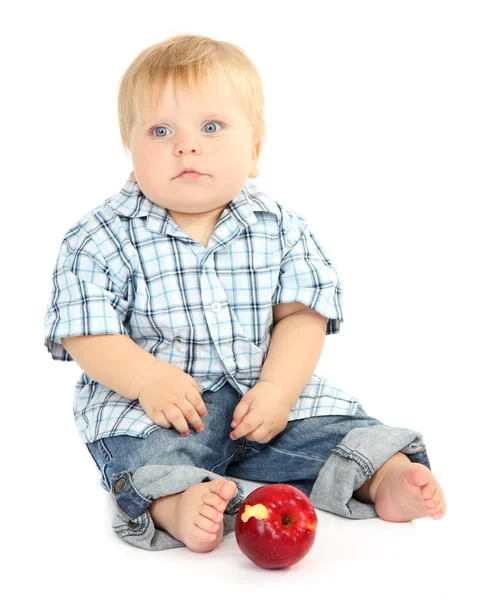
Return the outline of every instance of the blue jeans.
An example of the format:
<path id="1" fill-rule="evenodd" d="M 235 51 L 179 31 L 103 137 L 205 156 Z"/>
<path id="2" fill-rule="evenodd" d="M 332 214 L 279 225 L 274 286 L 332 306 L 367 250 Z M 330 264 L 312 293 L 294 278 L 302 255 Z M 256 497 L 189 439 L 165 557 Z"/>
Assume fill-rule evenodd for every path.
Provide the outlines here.
<path id="1" fill-rule="evenodd" d="M 182 437 L 175 428 L 158 428 L 145 438 L 122 435 L 98 439 L 87 446 L 101 474 L 101 486 L 112 494 L 116 507 L 112 526 L 115 533 L 126 542 L 148 550 L 162 550 L 185 545 L 164 531 L 156 529 L 148 509 L 154 499 L 184 491 L 195 484 L 212 480 L 237 478 L 267 483 L 288 483 L 303 491 L 317 509 L 325 510 L 344 517 L 358 519 L 378 517 L 373 505 L 360 502 L 352 496 L 390 457 L 399 451 L 405 452 L 412 462 L 419 462 L 431 468 L 421 434 L 411 430 L 387 426 L 366 414 L 360 404 L 354 416 L 322 416 L 290 421 L 285 429 L 265 445 L 242 438 L 233 441 L 229 437 L 233 412 L 241 397 L 229 383 L 216 392 L 204 392 L 202 396 L 208 411 L 203 432 L 197 433 L 191 428 L 188 437 Z M 229 503 L 224 514 L 224 536 L 234 532 L 235 517 L 245 496 L 241 484 L 237 481 L 237 494 Z"/>

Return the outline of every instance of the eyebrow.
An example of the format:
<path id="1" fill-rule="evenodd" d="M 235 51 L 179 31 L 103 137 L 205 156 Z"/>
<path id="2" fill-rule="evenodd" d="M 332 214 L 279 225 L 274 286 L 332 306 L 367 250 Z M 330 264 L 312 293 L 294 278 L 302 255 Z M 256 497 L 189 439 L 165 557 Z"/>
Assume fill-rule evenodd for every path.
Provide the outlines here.
<path id="1" fill-rule="evenodd" d="M 222 119 L 224 120 L 229 118 L 228 116 L 223 114 L 214 112 L 211 112 L 206 114 L 206 119 Z M 170 119 L 158 118 L 147 118 L 147 119 L 142 122 L 141 121 L 141 126 L 145 126 L 151 123 L 165 122 L 169 120 Z"/>

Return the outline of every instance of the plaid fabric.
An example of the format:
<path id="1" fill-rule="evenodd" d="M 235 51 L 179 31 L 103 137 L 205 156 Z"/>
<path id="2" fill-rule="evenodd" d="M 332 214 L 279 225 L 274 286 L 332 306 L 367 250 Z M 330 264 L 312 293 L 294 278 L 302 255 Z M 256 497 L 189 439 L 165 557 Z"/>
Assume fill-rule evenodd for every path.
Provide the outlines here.
<path id="1" fill-rule="evenodd" d="M 54 270 L 51 295 L 45 319 L 45 344 L 54 359 L 65 361 L 73 360 L 61 344 L 61 338 L 80 335 L 121 334 L 130 336 L 137 344 L 160 360 L 175 364 L 192 376 L 205 391 L 216 391 L 228 381 L 243 395 L 257 383 L 267 352 L 273 326 L 272 305 L 279 303 L 301 302 L 328 318 L 327 334 L 336 333 L 343 318 L 340 300 L 340 286 L 337 274 L 303 217 L 283 207 L 249 181 L 223 212 L 206 248 L 193 240 L 175 224 L 167 210 L 146 198 L 135 183 L 127 180 L 120 192 L 91 211 L 70 229 L 63 240 Z M 158 426 L 149 419 L 137 401 L 130 401 L 83 373 L 77 383 L 74 402 L 74 416 L 81 439 L 86 442 L 113 435 L 146 436 Z M 356 413 L 358 399 L 329 384 L 326 378 L 313 374 L 291 412 L 289 420 L 314 416 Z"/>

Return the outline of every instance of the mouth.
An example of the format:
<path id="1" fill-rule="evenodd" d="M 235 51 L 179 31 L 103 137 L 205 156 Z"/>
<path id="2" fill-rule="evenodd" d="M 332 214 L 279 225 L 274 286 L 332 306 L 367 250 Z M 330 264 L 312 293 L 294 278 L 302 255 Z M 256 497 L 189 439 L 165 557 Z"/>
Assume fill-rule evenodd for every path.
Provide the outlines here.
<path id="1" fill-rule="evenodd" d="M 189 171 L 185 170 L 178 174 L 177 178 L 184 179 L 196 179 L 202 176 L 203 176 L 203 174 L 196 171 L 192 171 L 192 170 Z"/>
<path id="2" fill-rule="evenodd" d="M 177 176 L 180 176 L 186 173 L 194 173 L 202 175 L 199 172 L 192 169 L 185 169 L 181 171 L 180 171 Z"/>

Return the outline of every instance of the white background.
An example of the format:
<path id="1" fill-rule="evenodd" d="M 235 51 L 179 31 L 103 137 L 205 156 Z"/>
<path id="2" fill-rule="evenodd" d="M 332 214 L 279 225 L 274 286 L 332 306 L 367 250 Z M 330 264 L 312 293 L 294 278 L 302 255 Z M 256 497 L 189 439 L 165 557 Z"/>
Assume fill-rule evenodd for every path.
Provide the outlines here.
<path id="1" fill-rule="evenodd" d="M 148 598 L 238 595 L 249 598 L 320 594 L 333 598 L 503 598 L 498 572 L 502 566 L 503 272 L 502 218 L 504 138 L 504 23 L 502 3 L 481 1 L 312 2 L 87 2 L 78 5 L 71 2 L 22 2 L 2 11 L 2 236 L 2 518 L 6 597 L 99 598 Z M 281 203 L 303 214 L 337 268 L 342 283 L 344 322 L 338 335 L 328 336 L 317 371 L 360 399 L 368 413 L 388 424 L 423 431 L 434 472 L 445 490 L 449 508 L 446 518 L 394 525 L 380 520 L 349 521 L 321 511 L 316 544 L 308 556 L 289 571 L 264 571 L 247 561 L 230 535 L 212 554 L 197 555 L 184 548 L 160 553 L 142 551 L 119 540 L 111 530 L 112 503 L 99 484 L 99 475 L 72 422 L 73 387 L 80 371 L 75 364 L 53 362 L 43 345 L 43 322 L 54 264 L 63 235 L 84 214 L 120 190 L 132 167 L 120 144 L 116 105 L 119 78 L 143 48 L 179 33 L 201 34 L 238 44 L 257 65 L 265 88 L 268 135 L 255 182 Z"/>

